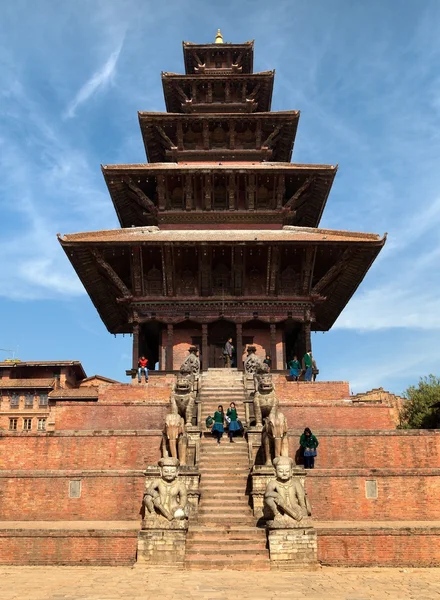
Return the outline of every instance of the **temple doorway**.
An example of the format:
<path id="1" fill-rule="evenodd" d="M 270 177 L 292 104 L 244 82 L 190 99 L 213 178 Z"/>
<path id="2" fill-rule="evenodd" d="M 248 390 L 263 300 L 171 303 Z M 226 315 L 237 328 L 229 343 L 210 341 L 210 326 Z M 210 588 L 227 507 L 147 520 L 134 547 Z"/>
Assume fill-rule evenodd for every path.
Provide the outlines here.
<path id="1" fill-rule="evenodd" d="M 214 368 L 221 368 L 225 367 L 225 363 L 223 351 L 227 339 L 231 337 L 233 340 L 233 345 L 236 349 L 236 328 L 234 323 L 224 320 L 220 320 L 209 325 L 208 332 L 209 362 L 209 367 Z M 233 366 L 236 366 L 236 354 L 233 355 Z"/>
<path id="2" fill-rule="evenodd" d="M 292 320 L 286 320 L 284 327 L 285 351 L 286 364 L 296 355 L 300 362 L 305 352 L 305 342 L 303 333 L 302 324 Z M 286 368 L 287 364 L 283 367 Z"/>
<path id="3" fill-rule="evenodd" d="M 139 337 L 139 356 L 144 355 L 148 360 L 148 368 L 154 371 L 156 363 L 160 361 L 160 349 L 162 324 L 156 321 L 150 321 L 152 322 L 145 323 L 140 326 Z"/>

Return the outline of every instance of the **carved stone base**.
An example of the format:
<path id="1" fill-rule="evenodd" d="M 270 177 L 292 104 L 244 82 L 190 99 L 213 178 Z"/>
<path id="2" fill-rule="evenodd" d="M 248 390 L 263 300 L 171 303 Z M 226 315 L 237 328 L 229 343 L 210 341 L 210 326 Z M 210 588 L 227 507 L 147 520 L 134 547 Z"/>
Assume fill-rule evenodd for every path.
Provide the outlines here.
<path id="1" fill-rule="evenodd" d="M 187 530 L 187 522 L 183 521 L 179 523 L 178 528 L 172 528 L 172 526 L 166 529 L 146 529 L 139 532 L 137 547 L 137 563 L 145 566 L 170 565 L 177 567 L 183 567 L 185 555 L 186 538 Z"/>
<path id="2" fill-rule="evenodd" d="M 317 553 L 317 535 L 316 530 L 312 527 L 301 527 L 299 523 L 297 528 L 281 529 L 272 529 L 268 528 L 268 534 L 271 568 L 287 570 L 307 567 L 318 568 Z"/>

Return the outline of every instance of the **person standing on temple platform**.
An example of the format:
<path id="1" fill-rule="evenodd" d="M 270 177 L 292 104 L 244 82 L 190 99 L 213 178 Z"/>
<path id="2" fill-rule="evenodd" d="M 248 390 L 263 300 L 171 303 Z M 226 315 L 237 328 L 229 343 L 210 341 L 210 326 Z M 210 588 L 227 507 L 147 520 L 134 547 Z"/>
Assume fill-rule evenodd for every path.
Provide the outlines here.
<path id="1" fill-rule="evenodd" d="M 263 360 L 263 364 L 266 364 L 270 372 L 271 368 L 272 363 L 270 355 L 267 354 L 265 359 Z"/>
<path id="2" fill-rule="evenodd" d="M 232 339 L 230 336 L 227 341 L 224 347 L 223 353 L 225 360 L 225 367 L 227 368 L 231 368 L 232 362 L 232 357 L 234 349 L 234 348 L 232 344 Z"/>
<path id="3" fill-rule="evenodd" d="M 145 383 L 148 383 L 149 374 L 148 373 L 148 359 L 144 357 L 146 356 L 142 356 L 139 358 L 138 365 L 138 382 L 140 385 L 142 377 L 142 373 L 144 373 L 145 379 Z"/>
<path id="4" fill-rule="evenodd" d="M 307 351 L 304 355 L 302 363 L 303 370 L 305 371 L 304 380 L 304 381 L 309 382 L 313 381 L 312 380 L 312 353 Z"/>
<path id="5" fill-rule="evenodd" d="M 316 380 L 317 374 L 319 374 L 319 370 L 317 367 L 316 361 L 315 360 L 312 355 L 312 381 L 315 382 Z"/>
<path id="6" fill-rule="evenodd" d="M 316 450 L 319 444 L 318 440 L 311 432 L 310 428 L 306 427 L 303 434 L 300 437 L 300 446 L 303 451 L 304 459 L 304 469 L 314 469 L 314 461 L 317 454 Z"/>
<path id="7" fill-rule="evenodd" d="M 224 432 L 224 425 L 225 417 L 222 405 L 219 405 L 217 411 L 215 411 L 213 419 L 214 423 L 212 429 L 212 433 L 217 440 L 217 444 L 220 444 L 221 439 Z"/>
<path id="8" fill-rule="evenodd" d="M 227 421 L 229 418 L 228 425 L 228 432 L 230 443 L 234 442 L 233 437 L 234 433 L 241 430 L 240 424 L 238 420 L 238 417 L 235 403 L 231 401 L 230 406 L 227 410 L 226 415 Z"/>
<path id="9" fill-rule="evenodd" d="M 289 373 L 293 380 L 294 381 L 298 381 L 299 377 L 301 373 L 301 364 L 296 355 L 294 355 L 292 360 L 289 361 L 288 365 L 287 365 L 289 369 Z"/>

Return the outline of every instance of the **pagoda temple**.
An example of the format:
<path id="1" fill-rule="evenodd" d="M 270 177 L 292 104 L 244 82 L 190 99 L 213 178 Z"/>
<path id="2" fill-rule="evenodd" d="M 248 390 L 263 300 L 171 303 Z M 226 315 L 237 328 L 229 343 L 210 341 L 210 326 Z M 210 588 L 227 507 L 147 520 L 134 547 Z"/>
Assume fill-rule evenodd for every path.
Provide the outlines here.
<path id="1" fill-rule="evenodd" d="M 139 120 L 148 162 L 139 164 L 102 166 L 102 171 L 121 226 L 121 229 L 69 234 L 58 238 L 110 333 L 130 333 L 133 337 L 133 368 L 143 353 L 152 365 L 159 361 L 160 370 L 177 370 L 190 344 L 200 347 L 202 368 L 224 366 L 222 350 L 227 337 L 233 337 L 239 369 L 242 365 L 242 358 L 246 345 L 255 345 L 261 354 L 270 354 L 273 369 L 285 369 L 287 359 L 311 350 L 311 332 L 329 330 L 363 279 L 386 240 L 375 234 L 319 229 L 319 225 L 337 169 L 336 165 L 290 163 L 299 119 L 299 111 L 270 112 L 275 71 L 253 73 L 254 43 L 225 43 L 219 30 L 213 44 L 183 43 L 185 74 L 161 73 L 167 113 L 139 112 Z"/>

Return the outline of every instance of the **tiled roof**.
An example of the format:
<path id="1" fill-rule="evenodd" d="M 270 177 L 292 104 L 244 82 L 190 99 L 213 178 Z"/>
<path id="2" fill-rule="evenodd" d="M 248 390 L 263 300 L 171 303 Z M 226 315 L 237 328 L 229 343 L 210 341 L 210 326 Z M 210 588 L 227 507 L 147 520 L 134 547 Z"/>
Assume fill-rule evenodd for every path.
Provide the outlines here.
<path id="1" fill-rule="evenodd" d="M 259 170 L 265 171 L 271 169 L 311 172 L 315 170 L 336 170 L 338 166 L 322 164 L 298 164 L 287 162 L 273 162 L 269 161 L 265 162 L 237 161 L 220 162 L 216 161 L 193 161 L 195 162 L 163 163 L 148 163 L 128 164 L 102 165 L 103 171 L 115 171 L 122 170 L 126 173 L 143 171 L 147 172 L 161 170 L 167 171 L 174 170 L 182 171 L 189 170 L 200 170 L 207 169 L 224 170 L 228 171 L 234 166 L 240 167 L 240 169 Z"/>
<path id="2" fill-rule="evenodd" d="M 0 381 L 0 388 L 5 389 L 30 388 L 39 388 L 43 389 L 52 388 L 55 382 L 54 378 L 34 379 L 29 379 L 25 378 L 19 379 L 10 379 L 2 378 Z"/>
<path id="3" fill-rule="evenodd" d="M 52 399 L 72 399 L 79 398 L 77 399 L 92 398 L 98 398 L 98 388 L 94 386 L 85 386 L 77 388 L 62 388 L 54 390 L 48 395 Z"/>
<path id="4" fill-rule="evenodd" d="M 143 242 L 160 243 L 187 243 L 196 242 L 228 244 L 232 243 L 276 242 L 281 243 L 310 242 L 318 243 L 341 242 L 357 242 L 380 243 L 383 239 L 377 234 L 287 226 L 282 229 L 274 230 L 228 230 L 227 235 L 224 230 L 162 230 L 155 226 L 137 227 L 114 230 L 108 230 L 69 234 L 59 238 L 63 245 L 70 242 L 79 243 L 139 243 Z"/>

